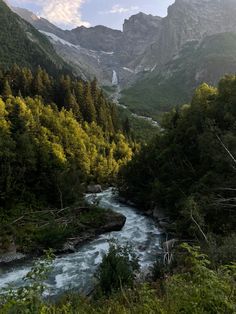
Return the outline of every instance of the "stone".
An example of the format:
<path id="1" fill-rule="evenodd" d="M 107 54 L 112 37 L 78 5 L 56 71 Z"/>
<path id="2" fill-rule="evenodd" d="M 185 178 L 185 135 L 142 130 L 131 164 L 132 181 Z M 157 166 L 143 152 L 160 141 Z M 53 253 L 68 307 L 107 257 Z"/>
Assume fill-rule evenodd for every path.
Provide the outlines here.
<path id="1" fill-rule="evenodd" d="M 95 193 L 93 194 L 100 193 L 102 192 L 102 188 L 101 185 L 89 185 L 87 188 L 87 192 L 90 193 Z"/>
<path id="2" fill-rule="evenodd" d="M 14 262 L 25 258 L 27 256 L 21 253 L 17 253 L 13 252 L 11 253 L 6 253 L 1 255 L 0 258 L 0 264 L 5 264 Z"/>

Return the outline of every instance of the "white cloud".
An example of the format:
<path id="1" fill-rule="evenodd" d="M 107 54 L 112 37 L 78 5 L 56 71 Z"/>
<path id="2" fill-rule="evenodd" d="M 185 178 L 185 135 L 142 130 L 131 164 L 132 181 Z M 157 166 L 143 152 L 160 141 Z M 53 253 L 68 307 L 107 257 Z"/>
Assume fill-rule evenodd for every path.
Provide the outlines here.
<path id="1" fill-rule="evenodd" d="M 71 27 L 83 25 L 87 27 L 91 25 L 89 23 L 82 20 L 80 11 L 81 7 L 81 6 L 84 2 L 84 0 L 49 0 L 51 1 L 45 0 L 39 0 L 44 3 L 43 4 L 43 8 L 41 16 L 45 17 L 53 23 L 60 24 L 62 24 L 66 26 L 71 26 Z"/>
<path id="2" fill-rule="evenodd" d="M 88 27 L 91 25 L 87 22 L 82 20 L 81 14 L 80 10 L 82 5 L 86 0 L 34 0 L 36 1 L 30 0 L 19 0 L 18 3 L 31 3 L 39 5 L 41 8 L 40 12 L 38 12 L 38 15 L 47 19 L 53 23 L 67 28 L 71 28 L 84 25 L 84 26 Z"/>
<path id="3" fill-rule="evenodd" d="M 108 11 L 99 12 L 102 14 L 121 14 L 129 12 L 131 12 L 139 10 L 139 7 L 138 6 L 124 7 L 120 6 L 122 5 L 117 4 L 115 5 Z"/>

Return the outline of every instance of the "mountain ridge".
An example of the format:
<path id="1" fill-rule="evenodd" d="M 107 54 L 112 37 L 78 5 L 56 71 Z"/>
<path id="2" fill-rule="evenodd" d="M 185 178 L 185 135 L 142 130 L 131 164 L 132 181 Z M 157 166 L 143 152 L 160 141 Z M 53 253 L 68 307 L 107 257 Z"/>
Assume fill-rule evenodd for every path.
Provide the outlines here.
<path id="1" fill-rule="evenodd" d="M 42 34 L 26 21 L 10 10 L 9 6 L 4 1 L 0 0 L 0 40 L 1 44 L 0 51 L 0 55 L 1 65 L 4 67 L 9 67 L 16 63 L 19 65 L 29 67 L 32 69 L 36 69 L 39 65 L 46 68 L 50 73 L 54 73 L 58 71 L 70 71 L 69 67 L 61 57 L 57 55 L 52 44 L 50 42 L 47 37 Z"/>
<path id="2" fill-rule="evenodd" d="M 196 41 L 200 45 L 207 37 L 218 34 L 236 32 L 236 3 L 232 0 L 176 0 L 168 9 L 168 15 L 162 18 L 157 16 L 148 15 L 141 12 L 125 20 L 122 31 L 113 30 L 106 27 L 98 26 L 90 28 L 79 27 L 69 31 L 64 31 L 52 28 L 47 32 L 52 33 L 74 45 L 72 46 L 68 45 L 48 34 L 58 54 L 62 57 L 76 69 L 84 74 L 84 77 L 90 79 L 96 76 L 101 85 L 112 86 L 114 82 L 117 82 L 119 91 L 130 86 L 130 92 L 135 94 L 140 85 L 140 80 L 145 80 L 149 77 L 154 90 L 159 83 L 151 78 L 155 77 L 165 77 L 165 70 L 173 73 L 178 72 L 178 68 L 168 67 L 171 62 L 175 65 L 174 61 L 187 43 Z M 222 61 L 219 65 L 219 70 L 220 76 L 215 72 L 214 82 L 218 81 L 220 77 L 224 74 Z M 140 105 L 135 101 L 135 106 L 124 97 L 123 101 L 134 110 Z M 204 73 L 203 80 L 210 83 L 209 78 L 210 67 Z M 193 83 L 190 89 L 191 91 L 196 87 Z M 113 73 L 115 73 L 117 80 L 113 80 Z M 153 107 L 153 104 L 149 101 L 148 106 Z M 141 96 L 142 108 L 144 101 Z M 185 102 L 190 98 L 186 97 Z M 175 98 L 172 103 L 175 104 Z M 44 21 L 44 25 L 48 24 Z"/>

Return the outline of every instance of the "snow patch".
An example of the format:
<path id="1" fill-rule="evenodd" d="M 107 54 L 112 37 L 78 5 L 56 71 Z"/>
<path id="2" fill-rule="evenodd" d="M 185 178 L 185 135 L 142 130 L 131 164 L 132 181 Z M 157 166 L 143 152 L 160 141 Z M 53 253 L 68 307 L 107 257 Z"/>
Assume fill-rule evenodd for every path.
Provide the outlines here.
<path id="1" fill-rule="evenodd" d="M 123 67 L 124 70 L 130 72 L 131 73 L 135 73 L 135 71 L 129 68 Z"/>
<path id="2" fill-rule="evenodd" d="M 78 49 L 80 49 L 80 46 L 76 45 L 73 44 L 67 41 L 66 41 L 52 33 L 47 32 L 43 31 L 40 30 L 40 32 L 49 37 L 54 41 L 56 42 L 60 42 L 61 44 L 65 45 Z"/>

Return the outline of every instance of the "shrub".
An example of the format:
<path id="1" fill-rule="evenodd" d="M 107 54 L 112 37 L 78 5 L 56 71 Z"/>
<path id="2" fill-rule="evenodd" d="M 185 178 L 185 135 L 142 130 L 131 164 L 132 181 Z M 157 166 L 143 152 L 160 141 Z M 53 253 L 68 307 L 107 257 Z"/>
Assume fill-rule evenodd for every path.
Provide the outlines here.
<path id="1" fill-rule="evenodd" d="M 137 258 L 128 245 L 123 247 L 115 243 L 111 243 L 108 253 L 104 256 L 101 264 L 99 267 L 97 278 L 98 278 L 100 291 L 104 294 L 108 295 L 115 291 L 119 290 L 123 287 L 129 287 L 133 286 L 134 281 L 135 277 L 135 271 L 138 271 L 139 269 L 138 259 Z"/>

